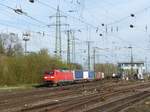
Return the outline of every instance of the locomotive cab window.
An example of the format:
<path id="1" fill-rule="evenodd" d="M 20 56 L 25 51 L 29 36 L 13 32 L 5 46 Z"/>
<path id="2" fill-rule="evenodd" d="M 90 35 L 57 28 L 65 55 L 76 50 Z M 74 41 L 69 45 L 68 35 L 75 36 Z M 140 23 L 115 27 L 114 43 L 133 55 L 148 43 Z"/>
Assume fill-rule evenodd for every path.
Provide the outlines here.
<path id="1" fill-rule="evenodd" d="M 49 75 L 53 75 L 55 73 L 53 72 L 45 72 L 45 74 Z"/>

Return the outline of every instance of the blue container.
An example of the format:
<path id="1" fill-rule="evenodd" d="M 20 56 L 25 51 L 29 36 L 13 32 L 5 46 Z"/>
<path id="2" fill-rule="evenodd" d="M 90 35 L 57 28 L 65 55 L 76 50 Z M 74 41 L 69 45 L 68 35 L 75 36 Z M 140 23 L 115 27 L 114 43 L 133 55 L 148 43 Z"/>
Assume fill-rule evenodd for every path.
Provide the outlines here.
<path id="1" fill-rule="evenodd" d="M 82 80 L 83 78 L 83 71 L 75 71 L 75 80 Z"/>
<path id="2" fill-rule="evenodd" d="M 95 77 L 95 72 L 93 71 L 89 71 L 89 79 L 94 79 Z"/>

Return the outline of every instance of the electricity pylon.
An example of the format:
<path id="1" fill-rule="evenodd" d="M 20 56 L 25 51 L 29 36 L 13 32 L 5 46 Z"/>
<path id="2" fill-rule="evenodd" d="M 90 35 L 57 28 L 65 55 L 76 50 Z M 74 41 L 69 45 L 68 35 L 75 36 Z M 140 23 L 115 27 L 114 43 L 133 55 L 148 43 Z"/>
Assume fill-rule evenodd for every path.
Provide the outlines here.
<path id="1" fill-rule="evenodd" d="M 54 51 L 56 56 L 59 56 L 61 59 L 62 55 L 62 43 L 61 39 L 62 41 L 61 36 L 61 27 L 64 26 L 68 26 L 68 24 L 62 24 L 61 22 L 61 18 L 66 18 L 66 16 L 61 15 L 61 10 L 60 12 L 59 6 L 57 6 L 57 10 L 56 15 L 52 16 L 49 17 L 51 18 L 55 18 L 56 20 L 57 21 L 53 24 L 47 25 L 50 26 L 55 26 L 56 28 L 56 32 L 55 37 L 56 35 L 55 40 L 55 51 Z"/>

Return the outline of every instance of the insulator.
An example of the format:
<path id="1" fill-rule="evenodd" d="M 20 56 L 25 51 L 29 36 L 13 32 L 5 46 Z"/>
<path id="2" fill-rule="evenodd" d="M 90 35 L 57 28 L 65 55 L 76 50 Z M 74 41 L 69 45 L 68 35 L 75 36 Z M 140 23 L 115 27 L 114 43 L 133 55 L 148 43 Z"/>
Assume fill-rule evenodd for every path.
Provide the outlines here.
<path id="1" fill-rule="evenodd" d="M 100 25 L 104 26 L 106 24 L 103 23 Z"/>
<path id="2" fill-rule="evenodd" d="M 133 28 L 135 26 L 131 24 L 130 27 L 131 28 Z"/>
<path id="3" fill-rule="evenodd" d="M 99 34 L 99 36 L 103 36 L 103 34 Z"/>
<path id="4" fill-rule="evenodd" d="M 132 17 L 135 17 L 135 15 L 133 14 L 129 15 Z"/>
<path id="5" fill-rule="evenodd" d="M 29 2 L 34 3 L 34 0 L 29 0 Z"/>

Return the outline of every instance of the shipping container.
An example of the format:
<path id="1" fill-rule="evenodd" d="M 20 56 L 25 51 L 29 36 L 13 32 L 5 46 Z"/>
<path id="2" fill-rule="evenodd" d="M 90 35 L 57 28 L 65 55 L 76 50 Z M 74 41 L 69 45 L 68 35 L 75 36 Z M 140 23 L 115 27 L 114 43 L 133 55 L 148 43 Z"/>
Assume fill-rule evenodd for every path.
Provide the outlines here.
<path id="1" fill-rule="evenodd" d="M 94 71 L 75 71 L 75 80 L 90 80 L 95 78 L 95 74 Z"/>
<path id="2" fill-rule="evenodd" d="M 104 79 L 104 73 L 102 72 L 97 72 L 95 75 L 95 79 L 97 80 Z"/>
<path id="3" fill-rule="evenodd" d="M 74 81 L 75 79 L 75 70 L 72 70 L 73 76 Z"/>
<path id="4" fill-rule="evenodd" d="M 83 71 L 75 71 L 75 75 L 74 73 L 75 77 L 74 75 L 75 80 L 82 80 L 83 78 Z"/>
<path id="5" fill-rule="evenodd" d="M 89 72 L 87 71 L 83 71 L 83 79 L 89 79 Z"/>
<path id="6" fill-rule="evenodd" d="M 87 79 L 95 79 L 95 72 L 93 71 L 89 71 L 89 78 Z"/>

